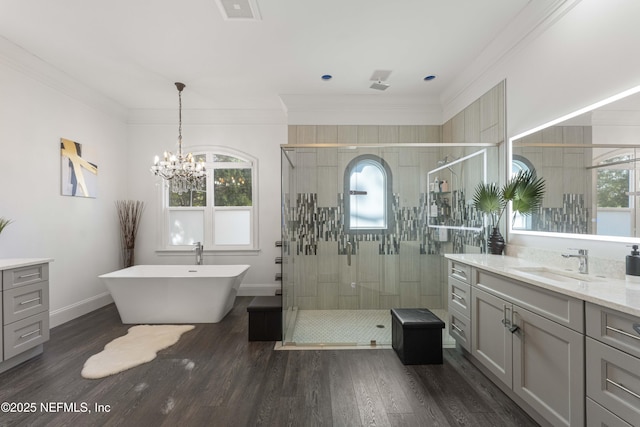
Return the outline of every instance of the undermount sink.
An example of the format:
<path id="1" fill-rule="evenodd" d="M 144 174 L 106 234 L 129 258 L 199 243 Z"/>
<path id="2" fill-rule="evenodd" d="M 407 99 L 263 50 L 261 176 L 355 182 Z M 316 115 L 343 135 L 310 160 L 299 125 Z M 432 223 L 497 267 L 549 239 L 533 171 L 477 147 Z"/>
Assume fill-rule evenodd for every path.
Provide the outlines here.
<path id="1" fill-rule="evenodd" d="M 591 276 L 570 271 L 565 271 L 547 268 L 548 267 L 517 267 L 513 269 L 524 274 L 538 277 L 558 282 L 573 283 L 577 281 L 585 282 L 604 281 L 604 278 L 595 278 Z"/>

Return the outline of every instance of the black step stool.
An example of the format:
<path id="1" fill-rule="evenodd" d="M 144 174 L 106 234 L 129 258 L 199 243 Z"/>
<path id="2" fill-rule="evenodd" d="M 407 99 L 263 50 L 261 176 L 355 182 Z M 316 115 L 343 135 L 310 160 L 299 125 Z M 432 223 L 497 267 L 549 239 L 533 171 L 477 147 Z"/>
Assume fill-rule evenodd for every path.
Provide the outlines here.
<path id="1" fill-rule="evenodd" d="M 246 309 L 249 314 L 249 330 L 248 337 L 249 341 L 277 341 L 282 339 L 282 296 L 258 296 L 253 299 Z"/>
<path id="2" fill-rule="evenodd" d="M 392 321 L 392 347 L 404 365 L 423 364 L 443 364 L 442 347 L 442 330 L 445 326 L 444 322 L 429 310 L 422 308 L 415 309 L 391 309 Z"/>

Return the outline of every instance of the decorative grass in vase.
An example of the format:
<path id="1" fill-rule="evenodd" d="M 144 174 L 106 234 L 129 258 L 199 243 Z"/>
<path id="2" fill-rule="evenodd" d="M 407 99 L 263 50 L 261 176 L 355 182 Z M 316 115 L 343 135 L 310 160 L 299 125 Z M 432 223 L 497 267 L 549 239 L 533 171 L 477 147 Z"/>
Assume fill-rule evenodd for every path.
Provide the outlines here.
<path id="1" fill-rule="evenodd" d="M 7 226 L 14 221 L 7 219 L 3 217 L 0 217 L 0 233 L 3 231 L 6 226 Z"/>
<path id="2" fill-rule="evenodd" d="M 115 202 L 120 224 L 121 236 L 121 249 L 124 268 L 126 268 L 134 265 L 134 255 L 135 241 L 140 221 L 144 207 L 144 202 L 131 200 L 120 200 Z"/>

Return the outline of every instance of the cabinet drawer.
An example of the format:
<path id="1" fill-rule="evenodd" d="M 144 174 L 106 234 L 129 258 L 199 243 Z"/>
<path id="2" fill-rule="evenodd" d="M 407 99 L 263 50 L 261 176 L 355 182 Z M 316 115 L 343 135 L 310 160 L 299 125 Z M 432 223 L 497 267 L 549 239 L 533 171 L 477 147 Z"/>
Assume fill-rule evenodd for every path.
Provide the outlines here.
<path id="1" fill-rule="evenodd" d="M 471 323 L 468 317 L 467 317 L 455 310 L 449 309 L 449 335 L 455 339 L 461 347 L 470 352 L 471 352 Z"/>
<path id="2" fill-rule="evenodd" d="M 6 270 L 3 271 L 3 278 L 2 282 L 4 291 L 5 290 L 11 289 L 16 287 L 35 283 L 48 280 L 48 263 L 29 266 Z"/>
<path id="3" fill-rule="evenodd" d="M 512 279 L 506 279 L 500 276 L 492 274 L 482 270 L 478 270 L 476 287 L 482 289 L 549 319 L 568 327 L 580 333 L 584 333 L 584 301 L 534 286 Z"/>
<path id="4" fill-rule="evenodd" d="M 640 359 L 606 345 L 587 336 L 586 341 L 586 385 L 587 396 L 627 422 L 634 423 L 640 420 Z"/>
<path id="5" fill-rule="evenodd" d="M 448 275 L 459 280 L 464 283 L 471 284 L 471 267 L 468 265 L 457 262 L 458 261 L 448 260 Z"/>
<path id="6" fill-rule="evenodd" d="M 6 360 L 33 347 L 43 343 L 49 339 L 49 312 L 44 312 L 18 321 L 8 325 L 4 326 L 4 359 Z"/>
<path id="7" fill-rule="evenodd" d="M 452 277 L 448 277 L 449 299 L 449 308 L 452 308 L 469 318 L 470 316 L 470 301 L 471 297 L 470 290 L 470 285 L 462 282 Z"/>
<path id="8" fill-rule="evenodd" d="M 640 318 L 596 305 L 591 303 L 586 303 L 586 331 L 587 335 L 607 344 L 640 358 Z"/>
<path id="9" fill-rule="evenodd" d="M 632 427 L 632 425 L 624 421 L 592 400 L 587 397 L 586 402 L 587 427 Z"/>
<path id="10" fill-rule="evenodd" d="M 44 311 L 49 310 L 49 302 L 48 281 L 22 286 L 4 291 L 3 306 L 3 312 L 4 324 L 6 325 Z"/>

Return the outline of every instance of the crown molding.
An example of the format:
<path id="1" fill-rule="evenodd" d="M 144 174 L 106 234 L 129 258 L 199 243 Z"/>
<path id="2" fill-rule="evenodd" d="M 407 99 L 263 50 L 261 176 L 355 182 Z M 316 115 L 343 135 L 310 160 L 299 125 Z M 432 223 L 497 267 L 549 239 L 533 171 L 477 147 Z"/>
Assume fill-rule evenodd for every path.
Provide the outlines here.
<path id="1" fill-rule="evenodd" d="M 122 121 L 126 121 L 127 110 L 122 106 L 106 96 L 84 85 L 69 75 L 56 68 L 42 59 L 0 35 L 0 64 L 5 66 L 42 84 L 74 99 L 90 107 L 100 111 Z"/>
<path id="2" fill-rule="evenodd" d="M 315 95 L 283 94 L 280 98 L 287 114 L 289 124 L 293 125 L 312 124 L 310 125 L 335 124 L 363 125 L 376 124 L 419 125 L 442 124 L 442 110 L 438 99 L 418 96 L 395 96 L 387 94 L 357 95 Z"/>
<path id="3" fill-rule="evenodd" d="M 287 118 L 285 112 L 279 109 L 183 109 L 183 123 L 195 125 L 287 125 Z M 178 120 L 177 110 L 171 109 L 130 109 L 128 112 L 128 118 L 127 123 L 130 125 L 155 125 L 176 124 Z"/>
<path id="4" fill-rule="evenodd" d="M 545 0 L 543 1 L 530 1 L 499 35 L 492 41 L 472 63 L 463 70 L 443 94 L 441 100 L 443 108 L 443 117 L 445 121 L 450 119 L 501 81 L 505 79 L 505 75 L 491 75 L 494 70 L 507 60 L 522 50 L 577 5 L 582 0 Z"/>

